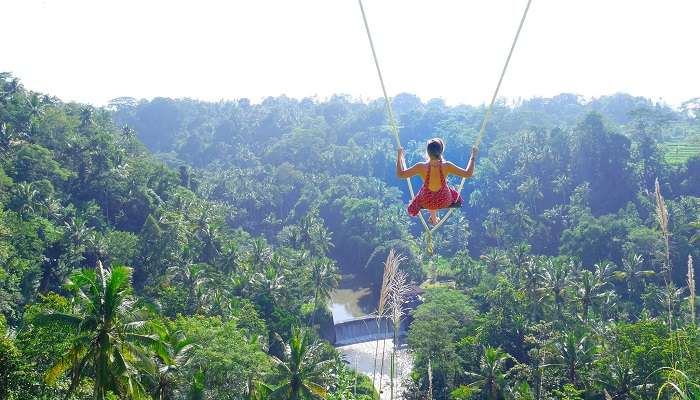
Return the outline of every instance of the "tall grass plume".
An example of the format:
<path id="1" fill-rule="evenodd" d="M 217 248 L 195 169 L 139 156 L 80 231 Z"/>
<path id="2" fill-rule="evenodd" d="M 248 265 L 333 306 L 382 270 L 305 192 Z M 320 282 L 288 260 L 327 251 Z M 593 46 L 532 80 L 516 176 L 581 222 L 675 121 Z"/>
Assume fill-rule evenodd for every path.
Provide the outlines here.
<path id="1" fill-rule="evenodd" d="M 692 326 L 695 326 L 695 320 L 696 314 L 695 310 L 696 300 L 695 279 L 694 272 L 693 260 L 692 255 L 688 255 L 688 261 L 687 284 L 689 292 L 689 309 L 691 322 Z"/>

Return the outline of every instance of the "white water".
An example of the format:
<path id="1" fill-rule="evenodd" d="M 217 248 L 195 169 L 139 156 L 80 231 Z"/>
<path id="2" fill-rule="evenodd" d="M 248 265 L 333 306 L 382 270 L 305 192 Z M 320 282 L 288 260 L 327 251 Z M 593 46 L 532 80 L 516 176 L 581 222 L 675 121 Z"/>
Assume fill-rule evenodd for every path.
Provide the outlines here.
<path id="1" fill-rule="evenodd" d="M 337 347 L 351 367 L 372 379 L 374 374 L 374 386 L 380 394 L 381 400 L 389 400 L 391 396 L 389 373 L 390 374 L 391 353 L 393 348 L 392 339 L 387 339 Z M 331 294 L 333 319 L 336 323 L 367 315 L 372 311 L 361 305 L 366 303 L 360 300 L 371 295 L 370 289 L 365 287 L 357 287 L 353 288 L 343 287 L 336 290 Z M 409 377 L 412 369 L 412 357 L 404 346 L 400 346 L 396 353 L 396 364 L 394 395 L 394 399 L 399 399 L 403 387 L 402 382 Z M 385 346 L 384 353 L 384 361 L 383 370 L 381 366 L 382 346 Z M 375 350 L 378 346 L 376 373 L 375 372 Z"/>
<path id="2" fill-rule="evenodd" d="M 372 379 L 374 374 L 374 387 L 380 392 L 382 400 L 389 399 L 391 394 L 389 377 L 390 371 L 391 353 L 393 348 L 392 339 L 374 341 L 339 347 L 337 347 L 351 367 Z M 399 399 L 403 388 L 402 382 L 410 376 L 412 368 L 412 358 L 410 354 L 404 346 L 401 346 L 397 349 L 395 366 L 396 364 L 394 395 L 394 399 Z M 378 344 L 378 349 L 376 373 L 372 374 L 375 369 L 375 349 Z M 383 370 L 381 367 L 382 346 L 386 346 L 384 352 L 384 361 Z"/>

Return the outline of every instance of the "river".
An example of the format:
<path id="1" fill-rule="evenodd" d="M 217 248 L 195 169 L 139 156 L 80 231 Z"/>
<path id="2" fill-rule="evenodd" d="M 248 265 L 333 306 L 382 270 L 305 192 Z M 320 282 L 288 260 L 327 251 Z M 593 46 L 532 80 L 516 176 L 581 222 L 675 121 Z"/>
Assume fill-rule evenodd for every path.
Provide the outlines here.
<path id="1" fill-rule="evenodd" d="M 344 346 L 336 347 L 351 367 L 373 379 L 375 387 L 381 394 L 381 400 L 390 399 L 390 359 L 393 346 L 392 340 L 379 340 Z M 373 292 L 370 285 L 351 275 L 344 275 L 340 283 L 340 287 L 333 292 L 331 296 L 334 322 L 341 322 L 358 317 L 366 316 L 376 309 L 377 297 Z M 400 345 L 396 353 L 396 372 L 397 382 L 394 399 L 398 399 L 403 388 L 401 383 L 410 376 L 412 368 L 412 358 L 405 346 Z M 382 349 L 384 349 L 384 360 L 382 369 Z M 375 364 L 375 350 L 377 355 Z"/>

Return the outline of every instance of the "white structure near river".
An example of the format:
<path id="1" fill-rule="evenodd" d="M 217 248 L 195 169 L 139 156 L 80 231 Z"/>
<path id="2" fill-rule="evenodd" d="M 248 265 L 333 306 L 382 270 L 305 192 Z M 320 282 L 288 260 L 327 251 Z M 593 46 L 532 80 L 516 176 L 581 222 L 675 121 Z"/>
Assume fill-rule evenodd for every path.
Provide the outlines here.
<path id="1" fill-rule="evenodd" d="M 372 379 L 374 374 L 374 385 L 380 393 L 381 400 L 390 399 L 390 375 L 391 354 L 393 350 L 393 344 L 391 339 L 375 340 L 336 347 L 351 367 Z M 368 312 L 362 308 L 359 300 L 364 296 L 368 296 L 369 288 L 342 288 L 336 290 L 332 295 L 332 310 L 335 324 L 355 318 L 366 316 Z M 399 399 L 403 390 L 403 381 L 408 379 L 412 370 L 412 357 L 404 344 L 397 349 L 395 363 L 396 369 L 395 376 L 394 399 Z M 375 369 L 375 351 L 378 347 L 377 365 Z M 381 359 L 382 349 L 384 349 L 383 369 Z"/>
<path id="2" fill-rule="evenodd" d="M 336 348 L 343 354 L 346 361 L 356 370 L 366 375 L 372 379 L 374 368 L 374 357 L 376 345 L 379 345 L 379 354 L 377 358 L 377 363 L 375 380 L 374 385 L 380 393 L 381 400 L 390 399 L 390 379 L 389 375 L 390 371 L 391 353 L 393 346 L 391 338 L 385 340 L 366 342 Z M 409 378 L 412 368 L 412 358 L 405 347 L 401 346 L 396 353 L 396 373 L 395 378 L 396 382 L 394 399 L 399 399 L 403 389 L 403 381 Z M 384 356 L 384 365 L 380 375 L 382 345 L 386 345 Z"/>

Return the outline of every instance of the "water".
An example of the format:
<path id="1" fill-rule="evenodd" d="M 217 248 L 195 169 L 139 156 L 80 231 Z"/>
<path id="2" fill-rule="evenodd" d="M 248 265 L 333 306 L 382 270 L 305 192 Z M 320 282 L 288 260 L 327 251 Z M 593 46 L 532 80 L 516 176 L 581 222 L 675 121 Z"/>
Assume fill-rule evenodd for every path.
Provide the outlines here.
<path id="1" fill-rule="evenodd" d="M 332 312 L 335 324 L 355 318 L 365 316 L 376 310 L 378 298 L 369 282 L 365 278 L 364 274 L 347 274 L 342 276 L 339 287 L 331 293 Z"/>
<path id="2" fill-rule="evenodd" d="M 388 339 L 386 340 L 374 341 L 338 347 L 337 348 L 351 367 L 372 379 L 374 375 L 374 386 L 380 393 L 381 400 L 388 400 L 391 396 L 389 375 L 390 371 L 391 353 L 393 349 L 392 340 Z M 397 349 L 395 364 L 396 368 L 395 376 L 394 399 L 399 399 L 400 395 L 403 390 L 403 383 L 405 379 L 409 378 L 412 368 L 412 357 L 405 347 L 401 346 Z M 383 370 L 381 363 L 382 347 L 385 346 L 384 351 L 384 361 Z M 375 368 L 375 350 L 377 350 L 377 363 Z"/>
<path id="3" fill-rule="evenodd" d="M 371 289 L 368 287 L 350 288 L 346 287 L 337 289 L 331 294 L 332 308 L 332 314 L 335 323 L 343 322 L 355 318 L 364 316 L 369 314 L 374 310 L 370 309 L 369 303 L 374 303 L 364 300 L 373 298 Z"/>
<path id="4" fill-rule="evenodd" d="M 390 359 L 393 348 L 392 340 L 378 340 L 338 347 L 337 348 L 351 367 L 372 379 L 374 374 L 374 386 L 381 394 L 381 400 L 390 399 Z M 334 323 L 338 323 L 370 314 L 376 309 L 378 296 L 372 291 L 370 285 L 366 282 L 362 282 L 361 277 L 343 276 L 339 288 L 334 291 L 331 296 Z M 395 366 L 396 364 L 394 399 L 400 398 L 399 394 L 403 389 L 402 382 L 409 377 L 412 367 L 412 357 L 405 347 L 401 345 L 397 348 Z M 384 346 L 384 364 L 382 369 L 381 355 Z M 377 348 L 377 364 L 375 368 L 375 352 Z"/>
<path id="5" fill-rule="evenodd" d="M 365 317 L 334 324 L 335 336 L 335 343 L 338 347 L 367 341 L 388 339 L 394 337 L 394 323 L 388 318 L 379 319 L 372 317 Z M 402 320 L 398 328 L 398 337 L 405 337 L 408 330 L 408 325 L 407 320 Z"/>

